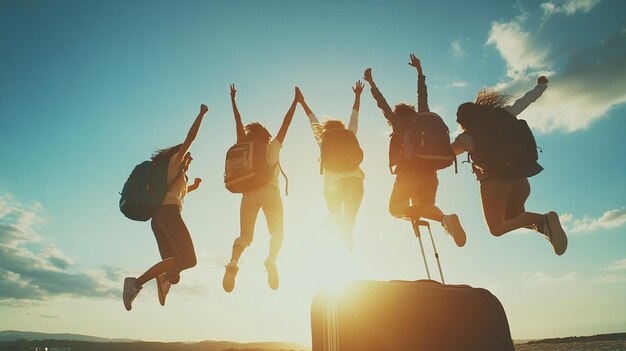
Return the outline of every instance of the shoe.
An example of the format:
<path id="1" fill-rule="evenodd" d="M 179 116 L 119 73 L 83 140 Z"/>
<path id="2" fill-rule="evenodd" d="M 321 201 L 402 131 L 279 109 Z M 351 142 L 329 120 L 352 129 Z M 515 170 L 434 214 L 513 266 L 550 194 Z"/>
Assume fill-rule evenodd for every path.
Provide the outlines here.
<path id="1" fill-rule="evenodd" d="M 236 263 L 231 262 L 225 266 L 226 270 L 223 279 L 223 287 L 226 292 L 231 292 L 234 288 L 235 282 L 235 278 L 238 271 L 238 267 Z"/>
<path id="2" fill-rule="evenodd" d="M 164 278 L 164 274 L 161 275 L 156 277 L 157 290 L 158 294 L 159 304 L 160 302 L 161 306 L 165 306 L 165 303 L 166 297 L 172 285 L 172 283 Z"/>
<path id="3" fill-rule="evenodd" d="M 455 213 L 450 215 L 444 215 L 442 219 L 442 224 L 444 228 L 453 238 L 455 242 L 458 247 L 463 247 L 466 242 L 466 235 L 464 230 L 461 225 L 457 215 Z"/>
<path id="4" fill-rule="evenodd" d="M 275 262 L 271 257 L 267 257 L 264 263 L 264 264 L 266 268 L 266 272 L 268 273 L 268 283 L 269 287 L 273 290 L 277 290 L 279 286 L 279 277 L 277 268 Z"/>
<path id="5" fill-rule="evenodd" d="M 540 233 L 544 234 L 547 239 L 551 244 L 555 253 L 558 255 L 562 255 L 567 249 L 568 241 L 567 237 L 562 227 L 558 216 L 555 212 L 551 211 L 543 216 L 543 221 Z"/>
<path id="6" fill-rule="evenodd" d="M 133 301 L 141 290 L 141 287 L 138 288 L 136 285 L 136 278 L 132 277 L 126 277 L 124 281 L 123 294 L 123 302 L 126 309 L 129 312 L 132 308 L 132 303 Z"/>

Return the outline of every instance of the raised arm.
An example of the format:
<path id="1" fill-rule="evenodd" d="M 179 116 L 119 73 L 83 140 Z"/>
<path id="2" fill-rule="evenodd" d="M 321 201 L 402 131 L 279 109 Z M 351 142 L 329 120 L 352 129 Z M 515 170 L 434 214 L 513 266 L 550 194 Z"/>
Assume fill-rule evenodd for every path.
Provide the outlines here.
<path id="1" fill-rule="evenodd" d="M 202 180 L 200 179 L 202 178 L 195 178 L 194 183 L 190 185 L 187 186 L 187 193 L 189 193 L 196 190 L 199 186 Z"/>
<path id="2" fill-rule="evenodd" d="M 352 109 L 349 123 L 348 130 L 352 131 L 356 135 L 358 128 L 358 115 L 360 107 L 360 99 L 362 91 L 363 91 L 364 85 L 359 79 L 355 84 L 355 85 L 352 89 L 355 95 L 354 103 Z"/>
<path id="3" fill-rule="evenodd" d="M 363 79 L 369 84 L 372 95 L 376 101 L 378 106 L 382 111 L 386 119 L 390 121 L 393 124 L 395 120 L 395 116 L 393 112 L 382 94 L 379 90 L 374 82 L 372 77 L 371 68 L 367 68 L 364 73 Z"/>
<path id="4" fill-rule="evenodd" d="M 282 144 L 292 120 L 298 102 L 301 98 L 301 93 L 298 87 L 295 87 L 295 94 L 294 99 L 289 109 L 284 118 L 280 129 L 277 134 L 276 139 Z"/>
<path id="5" fill-rule="evenodd" d="M 183 158 L 188 151 L 191 145 L 195 139 L 199 130 L 202 120 L 204 116 L 208 110 L 208 108 L 205 104 L 201 104 L 199 113 L 193 123 L 189 131 L 185 140 L 181 146 L 178 152 L 178 156 L 179 162 L 182 162 Z"/>
<path id="6" fill-rule="evenodd" d="M 544 75 L 538 78 L 536 87 L 529 91 L 522 97 L 518 99 L 510 106 L 505 108 L 508 112 L 516 116 L 526 109 L 529 105 L 537 100 L 543 93 L 547 88 L 548 79 Z"/>
<path id="7" fill-rule="evenodd" d="M 231 102 L 233 110 L 236 126 L 236 134 L 238 143 L 244 140 L 245 136 L 245 133 L 243 125 L 240 114 L 236 105 L 236 95 L 237 91 L 234 84 L 230 84 L 230 92 Z"/>
<path id="8" fill-rule="evenodd" d="M 321 140 L 315 131 L 315 126 L 320 124 L 319 123 L 319 122 L 315 115 L 309 107 L 306 102 L 304 97 L 302 93 L 301 93 L 296 97 L 297 101 L 303 108 L 309 120 L 315 139 L 318 144 L 322 141 Z"/>
<path id="9" fill-rule="evenodd" d="M 423 73 L 420 60 L 412 53 L 410 56 L 411 62 L 410 60 L 409 65 L 415 67 L 417 71 L 417 112 L 429 112 L 427 88 L 425 82 L 425 77 Z"/>

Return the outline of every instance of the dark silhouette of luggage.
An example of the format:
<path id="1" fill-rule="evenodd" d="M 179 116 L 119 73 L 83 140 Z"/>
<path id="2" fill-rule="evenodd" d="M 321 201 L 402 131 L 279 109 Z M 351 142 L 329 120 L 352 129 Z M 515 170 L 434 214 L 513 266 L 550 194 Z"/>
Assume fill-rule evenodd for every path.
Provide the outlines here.
<path id="1" fill-rule="evenodd" d="M 320 291 L 314 296 L 311 309 L 312 345 L 313 351 L 461 351 L 515 351 L 505 311 L 498 299 L 487 290 L 466 285 L 446 285 L 432 234 L 427 221 L 412 221 L 413 229 L 418 240 L 429 280 L 412 281 L 359 281 L 351 283 L 345 290 L 339 293 Z M 431 280 L 420 232 L 422 226 L 427 226 L 442 283 Z"/>
<path id="2" fill-rule="evenodd" d="M 429 280 L 420 281 L 361 281 L 352 283 L 344 292 L 337 294 L 318 292 L 313 299 L 311 314 L 312 334 L 312 351 L 409 351 L 413 350 L 438 351 L 461 351 L 465 350 L 488 351 L 513 351 L 514 347 L 504 309 L 496 297 L 486 290 L 465 285 L 445 285 Z"/>

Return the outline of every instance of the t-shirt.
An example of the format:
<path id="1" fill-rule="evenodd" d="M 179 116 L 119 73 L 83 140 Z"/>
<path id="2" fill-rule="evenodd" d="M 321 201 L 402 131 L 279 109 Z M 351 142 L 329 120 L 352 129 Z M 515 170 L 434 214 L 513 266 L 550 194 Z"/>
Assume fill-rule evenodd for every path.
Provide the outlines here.
<path id="1" fill-rule="evenodd" d="M 180 162 L 178 158 L 178 153 L 175 153 L 168 161 L 167 182 L 171 185 L 162 202 L 163 205 L 178 205 L 182 212 L 183 200 L 187 193 L 187 186 L 185 177 L 181 170 L 182 164 L 182 158 Z"/>
<path id="2" fill-rule="evenodd" d="M 268 187 L 272 187 L 279 191 L 278 177 L 280 172 L 279 165 L 277 165 L 279 161 L 280 153 L 281 148 L 282 150 L 282 143 L 276 139 L 272 139 L 268 146 L 267 151 L 267 160 L 270 166 L 273 167 L 273 174 L 271 179 L 267 185 L 263 186 L 263 188 Z"/>

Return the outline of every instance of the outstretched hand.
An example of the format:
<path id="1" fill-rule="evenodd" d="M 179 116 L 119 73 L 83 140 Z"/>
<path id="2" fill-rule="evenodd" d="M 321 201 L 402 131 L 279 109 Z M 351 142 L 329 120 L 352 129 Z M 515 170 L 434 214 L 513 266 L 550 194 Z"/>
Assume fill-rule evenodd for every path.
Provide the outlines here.
<path id="1" fill-rule="evenodd" d="M 364 75 L 363 79 L 369 83 L 371 84 L 373 81 L 372 73 L 372 69 L 371 68 L 367 68 L 364 72 Z"/>
<path id="2" fill-rule="evenodd" d="M 538 84 L 546 84 L 548 83 L 548 79 L 544 76 L 540 76 L 537 81 Z"/>
<path id="3" fill-rule="evenodd" d="M 362 93 L 364 86 L 364 84 L 359 80 L 358 79 L 354 86 L 352 89 L 356 95 L 360 95 Z"/>
<path id="4" fill-rule="evenodd" d="M 199 186 L 202 180 L 200 179 L 202 178 L 195 178 L 194 181 L 193 185 L 197 187 L 198 186 Z"/>
<path id="5" fill-rule="evenodd" d="M 299 87 L 296 86 L 295 88 L 295 92 L 294 101 L 297 102 L 302 103 L 304 100 L 303 94 L 302 93 L 299 88 Z"/>
<path id="6" fill-rule="evenodd" d="M 208 110 L 208 106 L 204 104 L 201 104 L 200 109 L 200 114 L 202 115 L 206 114 L 206 113 Z"/>
<path id="7" fill-rule="evenodd" d="M 234 100 L 236 96 L 237 91 L 234 84 L 231 84 L 230 87 L 230 96 L 232 100 Z"/>
<path id="8" fill-rule="evenodd" d="M 422 73 L 422 69 L 420 60 L 413 54 L 411 54 L 410 57 L 411 61 L 407 64 L 416 68 L 420 74 Z"/>

